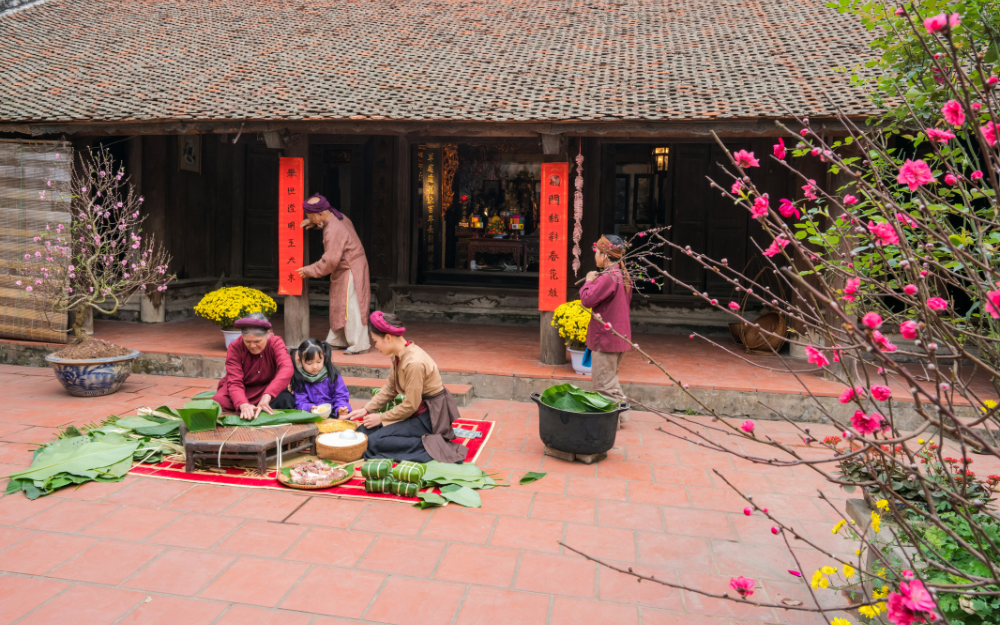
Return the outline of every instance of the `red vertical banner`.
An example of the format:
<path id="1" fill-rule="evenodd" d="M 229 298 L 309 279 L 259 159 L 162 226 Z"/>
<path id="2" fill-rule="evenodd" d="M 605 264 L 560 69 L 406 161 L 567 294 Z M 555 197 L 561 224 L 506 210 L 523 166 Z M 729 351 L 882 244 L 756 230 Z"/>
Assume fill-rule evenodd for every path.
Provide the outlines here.
<path id="1" fill-rule="evenodd" d="M 300 225 L 304 217 L 302 205 L 304 201 L 304 159 L 299 157 L 280 157 L 279 162 L 278 250 L 279 248 L 279 294 L 297 296 L 302 294 L 302 279 L 295 270 L 304 266 L 303 249 L 303 230 Z"/>
<path id="2" fill-rule="evenodd" d="M 539 287 L 539 311 L 553 311 L 567 300 L 567 236 L 568 230 L 569 168 L 568 163 L 541 163 L 540 219 L 540 264 Z"/>

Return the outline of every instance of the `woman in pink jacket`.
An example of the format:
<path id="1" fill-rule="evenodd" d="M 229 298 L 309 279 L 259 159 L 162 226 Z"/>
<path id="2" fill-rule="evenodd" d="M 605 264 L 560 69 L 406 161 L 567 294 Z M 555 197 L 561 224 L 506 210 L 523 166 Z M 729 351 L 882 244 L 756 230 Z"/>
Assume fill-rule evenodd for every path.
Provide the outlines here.
<path id="1" fill-rule="evenodd" d="M 619 380 L 618 371 L 625 353 L 631 350 L 631 332 L 629 311 L 633 286 L 632 279 L 620 261 L 625 251 L 625 245 L 622 239 L 615 235 L 605 235 L 595 245 L 595 261 L 602 272 L 588 272 L 586 282 L 580 290 L 580 302 L 594 313 L 588 326 L 587 335 L 587 345 L 592 353 L 592 376 L 593 390 L 613 399 L 625 399 Z M 629 421 L 628 413 L 621 413 L 619 423 Z M 616 335 L 612 329 L 629 339 L 624 340 Z"/>

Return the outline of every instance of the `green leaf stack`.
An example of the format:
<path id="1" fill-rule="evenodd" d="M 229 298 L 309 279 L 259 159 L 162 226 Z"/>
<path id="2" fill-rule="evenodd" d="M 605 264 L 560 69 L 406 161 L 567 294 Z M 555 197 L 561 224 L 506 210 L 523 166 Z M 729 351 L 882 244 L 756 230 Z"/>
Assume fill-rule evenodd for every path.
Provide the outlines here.
<path id="1" fill-rule="evenodd" d="M 540 398 L 542 403 L 553 408 L 569 412 L 580 413 L 611 412 L 618 407 L 619 402 L 609 399 L 598 393 L 586 391 L 568 383 L 550 387 L 543 392 Z"/>

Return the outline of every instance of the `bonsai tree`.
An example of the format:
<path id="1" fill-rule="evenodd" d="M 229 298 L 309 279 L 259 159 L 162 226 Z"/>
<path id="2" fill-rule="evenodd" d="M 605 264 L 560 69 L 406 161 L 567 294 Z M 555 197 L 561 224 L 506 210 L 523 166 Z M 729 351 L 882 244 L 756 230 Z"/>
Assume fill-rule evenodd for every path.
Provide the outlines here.
<path id="1" fill-rule="evenodd" d="M 77 312 L 71 330 L 77 342 L 87 339 L 83 326 L 86 311 L 91 310 L 105 314 L 113 314 L 136 293 L 149 291 L 164 292 L 173 276 L 166 272 L 171 257 L 141 227 L 145 217 L 141 213 L 142 197 L 136 195 L 123 170 L 113 171 L 114 162 L 106 147 L 82 156 L 71 174 L 70 188 L 50 192 L 68 194 L 71 199 L 69 223 L 46 224 L 46 229 L 33 238 L 35 246 L 26 253 L 20 263 L 16 284 L 42 303 L 50 324 L 54 326 L 52 313 Z"/>

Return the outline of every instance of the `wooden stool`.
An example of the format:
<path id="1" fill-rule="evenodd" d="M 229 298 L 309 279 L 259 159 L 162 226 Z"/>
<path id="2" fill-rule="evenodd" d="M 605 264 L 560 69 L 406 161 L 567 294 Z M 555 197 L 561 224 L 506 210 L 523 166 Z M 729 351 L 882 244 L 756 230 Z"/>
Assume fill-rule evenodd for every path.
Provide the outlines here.
<path id="1" fill-rule="evenodd" d="M 281 455 L 289 455 L 308 450 L 311 454 L 316 455 L 316 437 L 319 433 L 316 424 L 296 424 L 269 428 L 245 427 L 218 427 L 214 430 L 194 433 L 189 433 L 182 422 L 180 429 L 181 440 L 185 450 L 186 460 L 186 473 L 194 472 L 196 460 L 207 459 L 215 460 L 220 457 L 221 445 L 221 460 L 257 459 L 258 473 L 263 477 L 267 472 L 267 462 L 277 457 L 277 448 L 279 437 L 282 444 Z"/>

